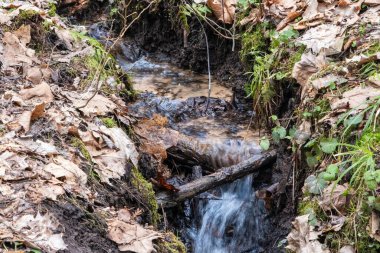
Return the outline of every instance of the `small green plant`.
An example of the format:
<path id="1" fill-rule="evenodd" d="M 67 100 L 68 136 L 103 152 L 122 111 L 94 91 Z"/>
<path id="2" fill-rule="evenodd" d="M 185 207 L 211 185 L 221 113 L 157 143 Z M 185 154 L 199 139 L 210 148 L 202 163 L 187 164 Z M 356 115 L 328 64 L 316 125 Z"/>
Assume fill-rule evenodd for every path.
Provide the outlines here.
<path id="1" fill-rule="evenodd" d="M 105 118 L 101 118 L 101 120 L 106 127 L 109 128 L 117 127 L 118 124 L 117 123 L 113 118 L 107 117 Z"/>
<path id="2" fill-rule="evenodd" d="M 48 12 L 47 12 L 50 17 L 52 17 L 56 15 L 57 8 L 55 4 L 54 3 L 50 3 L 48 4 L 49 8 Z"/>

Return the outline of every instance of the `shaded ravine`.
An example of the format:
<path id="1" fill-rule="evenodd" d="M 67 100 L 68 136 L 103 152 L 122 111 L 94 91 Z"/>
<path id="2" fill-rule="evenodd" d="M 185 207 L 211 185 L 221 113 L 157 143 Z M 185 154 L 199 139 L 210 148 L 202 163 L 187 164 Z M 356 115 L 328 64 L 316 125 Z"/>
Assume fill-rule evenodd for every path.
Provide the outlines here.
<path id="1" fill-rule="evenodd" d="M 136 90 L 141 92 L 138 96 L 137 102 L 129 105 L 130 113 L 136 117 L 150 118 L 155 114 L 161 114 L 168 119 L 170 127 L 193 139 L 198 151 L 207 155 L 210 163 L 214 169 L 234 165 L 262 152 L 258 144 L 258 134 L 247 129 L 250 119 L 250 113 L 239 111 L 239 105 L 234 101 L 232 92 L 216 82 L 212 82 L 212 90 L 209 109 L 207 107 L 207 76 L 180 69 L 164 61 L 154 61 L 147 55 L 132 59 L 124 51 L 117 58 L 120 65 L 132 78 Z M 232 183 L 223 186 L 197 196 L 192 207 L 186 211 L 191 213 L 192 222 L 181 236 L 190 241 L 188 250 L 196 253 L 209 252 L 262 252 L 260 245 L 265 237 L 265 232 L 270 225 L 266 222 L 267 213 L 261 200 L 255 199 L 255 191 L 253 187 L 253 176 L 249 175 Z M 128 44 L 123 46 L 128 49 Z"/>

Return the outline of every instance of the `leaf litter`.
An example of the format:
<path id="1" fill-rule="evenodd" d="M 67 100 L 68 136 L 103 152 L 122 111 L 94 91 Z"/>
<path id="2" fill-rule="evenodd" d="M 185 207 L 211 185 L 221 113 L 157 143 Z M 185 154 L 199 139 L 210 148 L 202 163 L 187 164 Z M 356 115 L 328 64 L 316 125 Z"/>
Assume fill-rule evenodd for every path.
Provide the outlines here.
<path id="1" fill-rule="evenodd" d="M 27 249 L 39 249 L 44 252 L 55 252 L 68 249 L 69 245 L 66 241 L 67 235 L 56 213 L 38 208 L 47 200 L 62 203 L 69 196 L 80 199 L 91 205 L 98 199 L 98 193 L 89 183 L 91 175 L 83 164 L 91 165 L 102 183 L 111 185 L 126 175 L 130 166 L 138 166 L 139 155 L 133 140 L 119 126 L 108 128 L 100 123 L 99 117 L 113 115 L 129 125 L 129 117 L 122 113 L 126 110 L 116 95 L 108 97 L 100 93 L 89 101 L 92 93 L 65 87 L 53 80 L 54 63 L 69 64 L 74 57 L 89 55 L 94 51 L 86 42 L 73 40 L 72 33 L 56 15 L 52 17 L 47 14 L 50 1 L 1 1 L 0 6 L 0 25 L 11 26 L 21 12 L 25 10 L 33 11 L 45 21 L 51 24 L 58 40 L 64 45 L 64 50 L 52 49 L 50 58 L 38 53 L 28 45 L 32 42 L 31 25 L 22 25 L 14 30 L 10 29 L 0 35 L 0 51 L 1 71 L 0 80 L 2 87 L 0 111 L 0 125 L 6 127 L 0 133 L 0 201 L 8 204 L 0 206 L 0 239 L 4 242 L 22 242 Z M 133 214 L 127 220 L 123 214 L 129 213 L 128 209 L 113 210 L 105 208 L 101 210 L 103 217 L 107 217 L 107 225 L 110 239 L 119 244 L 119 250 L 137 252 L 154 252 L 154 240 L 162 237 L 161 233 L 137 223 Z M 45 122 L 47 128 L 37 132 L 32 131 L 38 122 Z M 76 146 L 72 144 L 73 138 L 77 138 L 84 145 Z M 89 152 L 87 157 L 78 153 Z M 44 137 L 41 133 L 46 131 L 49 135 Z"/>

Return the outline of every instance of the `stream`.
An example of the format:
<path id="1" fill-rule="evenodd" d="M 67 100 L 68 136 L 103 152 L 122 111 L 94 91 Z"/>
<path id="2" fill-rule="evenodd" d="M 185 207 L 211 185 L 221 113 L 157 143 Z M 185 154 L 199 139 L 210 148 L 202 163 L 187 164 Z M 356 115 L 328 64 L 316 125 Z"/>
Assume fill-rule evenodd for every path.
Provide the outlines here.
<path id="1" fill-rule="evenodd" d="M 207 113 L 205 110 L 206 98 L 208 91 L 208 75 L 197 74 L 187 70 L 180 69 L 166 62 L 155 62 L 147 56 L 143 56 L 136 61 L 131 62 L 119 54 L 118 59 L 122 68 L 132 76 L 135 89 L 142 92 L 138 101 L 130 106 L 130 110 L 136 115 L 142 117 L 151 117 L 153 113 L 158 113 L 167 117 L 172 128 L 184 134 L 195 138 L 199 143 L 208 144 L 206 151 L 212 159 L 211 163 L 216 168 L 230 166 L 261 152 L 259 146 L 257 133 L 246 130 L 250 117 L 243 118 L 238 116 L 239 112 L 231 106 L 230 100 L 233 95 L 231 91 L 214 81 L 212 83 L 211 101 Z M 231 183 L 202 194 L 198 196 L 191 210 L 193 216 L 192 223 L 186 230 L 186 236 L 191 242 L 192 252 L 197 253 L 250 252 L 254 253 L 262 252 L 259 245 L 264 236 L 266 211 L 262 203 L 255 198 L 255 191 L 252 186 L 254 177 L 250 175 Z"/>
<path id="2" fill-rule="evenodd" d="M 151 118 L 155 113 L 165 116 L 168 120 L 169 127 L 193 139 L 199 149 L 209 157 L 214 170 L 219 168 L 233 165 L 262 152 L 258 144 L 259 137 L 257 133 L 247 129 L 251 119 L 252 111 L 244 111 L 231 90 L 213 80 L 210 102 L 207 101 L 208 87 L 208 76 L 181 69 L 169 63 L 169 59 L 161 55 L 148 55 L 127 41 L 121 44 L 121 49 L 116 58 L 121 68 L 131 76 L 135 90 L 139 92 L 137 101 L 129 105 L 129 113 L 138 118 Z M 268 228 L 267 221 L 267 214 L 262 201 L 256 199 L 253 184 L 254 177 L 250 175 L 233 182 L 201 194 L 186 202 L 182 217 L 188 221 L 185 227 L 180 228 L 182 237 L 186 242 L 189 252 L 199 253 L 250 252 L 254 253 L 263 252 L 260 244 L 264 239 L 265 233 Z M 92 36 L 99 39 L 100 30 L 95 25 L 90 32 Z M 203 173 L 210 168 L 202 168 Z M 198 172 L 198 177 L 202 176 L 202 172 Z"/>

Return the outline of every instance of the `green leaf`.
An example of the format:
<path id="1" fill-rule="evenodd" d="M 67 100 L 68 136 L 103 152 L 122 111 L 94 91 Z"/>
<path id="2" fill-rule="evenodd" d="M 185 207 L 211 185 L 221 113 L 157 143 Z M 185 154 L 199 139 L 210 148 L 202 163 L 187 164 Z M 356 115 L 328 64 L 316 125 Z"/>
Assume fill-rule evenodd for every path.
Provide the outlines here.
<path id="1" fill-rule="evenodd" d="M 268 150 L 270 146 L 270 142 L 269 139 L 268 139 L 265 137 L 263 137 L 260 141 L 260 147 L 264 150 Z"/>
<path id="2" fill-rule="evenodd" d="M 363 119 L 363 114 L 361 113 L 350 117 L 343 121 L 345 122 L 343 123 L 345 127 L 348 127 L 357 125 L 361 123 Z"/>
<path id="3" fill-rule="evenodd" d="M 377 187 L 378 182 L 377 181 L 378 173 L 375 171 L 369 170 L 364 173 L 364 180 L 367 186 L 370 190 L 375 190 Z"/>
<path id="4" fill-rule="evenodd" d="M 294 138 L 295 134 L 297 130 L 294 126 L 293 127 L 289 129 L 289 136 L 292 138 Z"/>
<path id="5" fill-rule="evenodd" d="M 307 151 L 306 157 L 307 155 L 306 161 L 309 167 L 312 168 L 313 168 L 318 165 L 318 161 L 317 157 L 316 157 L 312 155 L 308 152 Z"/>
<path id="6" fill-rule="evenodd" d="M 329 181 L 334 181 L 336 178 L 337 177 L 333 174 L 331 174 L 327 172 L 322 172 L 321 175 L 324 180 Z"/>
<path id="7" fill-rule="evenodd" d="M 308 118 L 312 116 L 313 115 L 309 112 L 304 112 L 303 115 L 304 118 Z"/>
<path id="8" fill-rule="evenodd" d="M 271 117 L 270 115 L 270 119 L 274 122 L 278 120 L 278 117 L 276 115 L 272 115 Z"/>
<path id="9" fill-rule="evenodd" d="M 308 148 L 312 147 L 316 144 L 317 140 L 318 139 L 313 139 L 311 140 L 307 143 L 305 145 L 306 148 Z"/>
<path id="10" fill-rule="evenodd" d="M 327 172 L 334 175 L 337 175 L 339 171 L 339 167 L 335 164 L 331 164 L 327 167 L 326 172 Z"/>
<path id="11" fill-rule="evenodd" d="M 369 206 L 378 211 L 380 211 L 380 197 L 370 196 L 368 198 L 368 202 Z"/>
<path id="12" fill-rule="evenodd" d="M 380 170 L 377 170 L 374 172 L 375 176 L 375 181 L 378 183 L 380 183 Z"/>
<path id="13" fill-rule="evenodd" d="M 333 138 L 322 138 L 320 142 L 321 149 L 324 153 L 331 154 L 335 151 L 337 146 L 338 146 L 338 142 L 337 139 Z"/>
<path id="14" fill-rule="evenodd" d="M 281 126 L 278 126 L 272 129 L 272 134 L 273 140 L 277 143 L 282 139 L 284 139 L 285 138 L 287 133 L 285 128 Z"/>
<path id="15" fill-rule="evenodd" d="M 326 186 L 326 181 L 320 176 L 316 177 L 315 175 L 312 175 L 305 179 L 305 187 L 309 193 L 315 194 L 319 195 L 323 190 Z"/>

